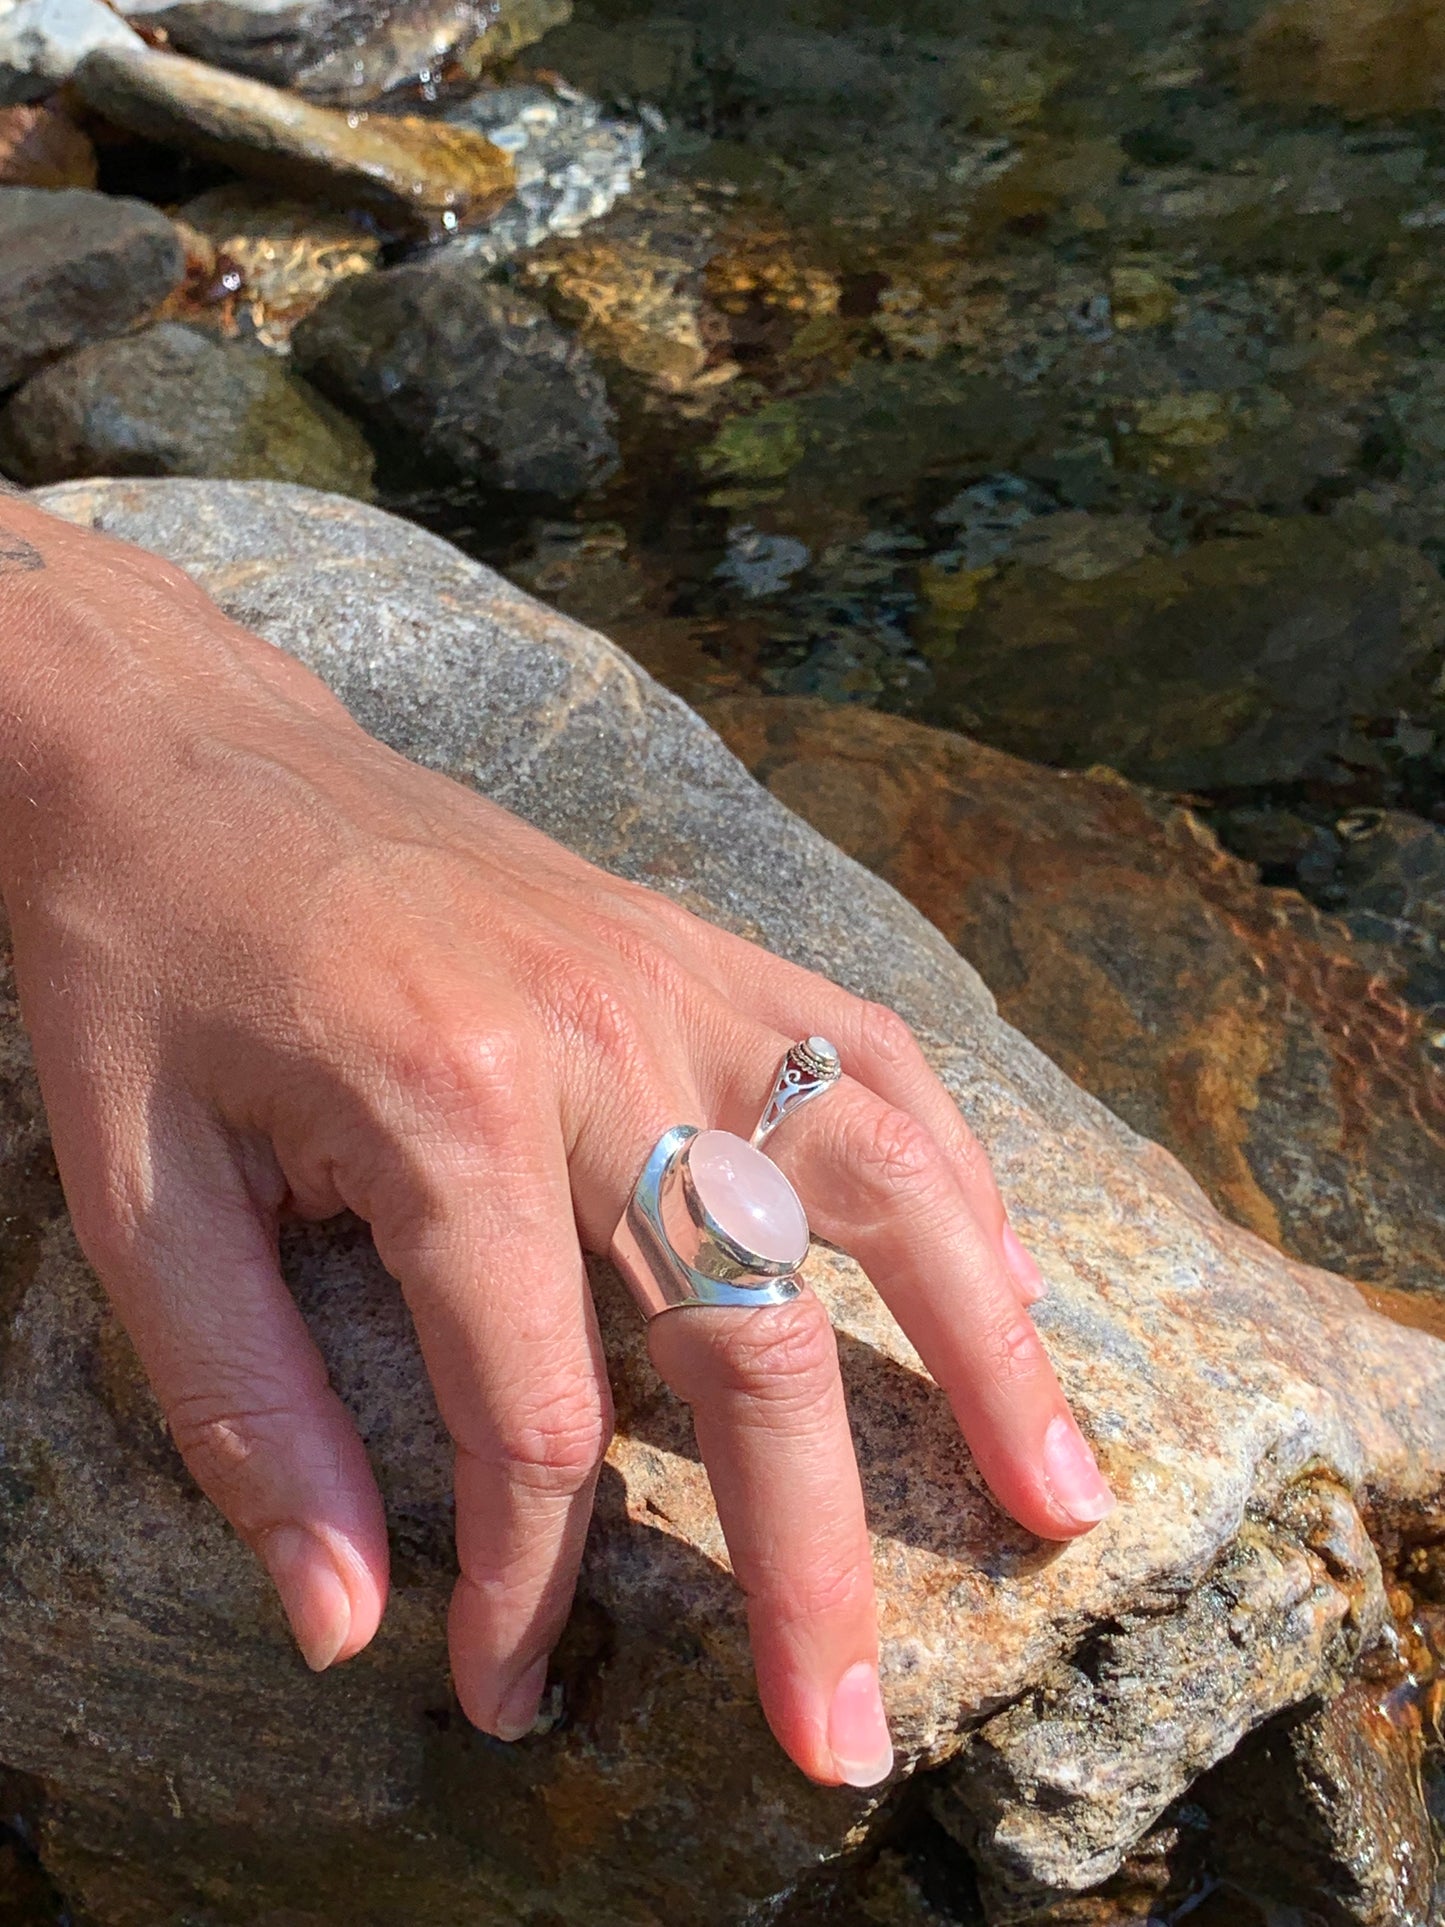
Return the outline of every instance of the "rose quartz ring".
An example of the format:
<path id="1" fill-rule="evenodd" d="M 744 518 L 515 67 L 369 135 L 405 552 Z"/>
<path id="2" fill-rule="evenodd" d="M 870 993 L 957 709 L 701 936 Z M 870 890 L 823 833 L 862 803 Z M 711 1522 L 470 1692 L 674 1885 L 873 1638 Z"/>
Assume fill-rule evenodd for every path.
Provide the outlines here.
<path id="1" fill-rule="evenodd" d="M 666 1132 L 653 1148 L 612 1242 L 612 1257 L 648 1318 L 681 1305 L 754 1306 L 784 1302 L 802 1291 L 797 1273 L 809 1249 L 809 1229 L 802 1203 L 782 1170 L 758 1147 L 792 1107 L 827 1089 L 840 1073 L 836 1051 L 822 1039 L 812 1038 L 788 1052 L 752 1143 L 723 1130 L 678 1126 Z M 800 1052 L 807 1056 L 802 1089 L 796 1060 Z"/>

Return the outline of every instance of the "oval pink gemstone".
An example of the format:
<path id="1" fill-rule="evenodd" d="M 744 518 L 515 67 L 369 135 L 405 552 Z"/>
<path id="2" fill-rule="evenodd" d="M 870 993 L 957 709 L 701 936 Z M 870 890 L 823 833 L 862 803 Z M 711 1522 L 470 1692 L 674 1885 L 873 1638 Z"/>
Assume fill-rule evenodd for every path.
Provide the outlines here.
<path id="1" fill-rule="evenodd" d="M 809 1230 L 802 1204 L 784 1173 L 768 1156 L 733 1134 L 718 1130 L 703 1130 L 689 1143 L 688 1166 L 699 1199 L 720 1229 L 738 1245 L 773 1263 L 795 1266 L 802 1263 L 809 1246 Z"/>

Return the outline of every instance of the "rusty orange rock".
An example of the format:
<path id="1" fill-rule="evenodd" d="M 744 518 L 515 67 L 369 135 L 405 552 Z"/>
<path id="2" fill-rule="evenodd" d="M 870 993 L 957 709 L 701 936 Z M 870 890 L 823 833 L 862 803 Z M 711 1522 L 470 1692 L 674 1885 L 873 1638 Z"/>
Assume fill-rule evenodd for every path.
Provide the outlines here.
<path id="1" fill-rule="evenodd" d="M 45 188 L 94 188 L 97 180 L 96 153 L 87 135 L 53 104 L 41 102 L 0 108 L 0 185 Z"/>
<path id="2" fill-rule="evenodd" d="M 794 699 L 726 698 L 705 706 L 707 717 L 772 793 L 912 900 L 982 973 L 1006 1017 L 1134 1127 L 1174 1152 L 1228 1215 L 1295 1255 L 1385 1287 L 1440 1290 L 1445 1276 L 1445 1204 L 1438 1179 L 1445 1153 L 1445 1092 L 1429 1051 L 1425 1022 L 1359 954 L 1346 929 L 1289 892 L 1260 888 L 1250 867 L 1226 855 L 1194 816 L 1110 774 L 1050 771 L 957 736 L 865 710 Z M 1433 1315 L 1423 1304 L 1412 1315 L 1423 1327 Z"/>

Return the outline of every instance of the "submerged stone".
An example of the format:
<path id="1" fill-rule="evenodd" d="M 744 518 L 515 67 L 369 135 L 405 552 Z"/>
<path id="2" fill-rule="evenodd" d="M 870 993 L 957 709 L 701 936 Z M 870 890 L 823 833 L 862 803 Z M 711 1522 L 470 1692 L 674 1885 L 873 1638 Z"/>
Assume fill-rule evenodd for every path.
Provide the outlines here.
<path id="1" fill-rule="evenodd" d="M 605 115 L 598 103 L 568 89 L 521 85 L 484 88 L 447 113 L 448 123 L 480 131 L 511 157 L 517 183 L 514 198 L 481 229 L 461 238 L 453 245 L 474 256 L 497 262 L 536 246 L 550 235 L 571 236 L 608 213 L 622 195 L 628 193 L 644 159 L 644 137 L 640 122 Z"/>
<path id="2" fill-rule="evenodd" d="M 509 160 L 480 134 L 414 116 L 358 116 L 320 107 L 261 82 L 218 71 L 193 60 L 143 47 L 102 50 L 83 61 L 75 81 L 84 101 L 114 122 L 146 137 L 187 151 L 345 208 L 367 207 L 392 228 L 426 234 L 440 233 L 486 217 L 510 197 L 514 181 Z"/>
<path id="3" fill-rule="evenodd" d="M 179 285 L 185 273 L 185 250 L 173 224 L 148 204 L 75 189 L 0 187 L 0 395 L 49 361 L 80 345 L 118 333 L 158 307 Z"/>
<path id="4" fill-rule="evenodd" d="M 328 394 L 368 424 L 386 467 L 400 485 L 428 487 L 461 480 L 483 490 L 571 499 L 606 479 L 617 467 L 618 453 L 606 388 L 585 348 L 562 332 L 536 304 L 488 279 L 484 265 L 444 255 L 341 284 L 299 328 L 292 340 L 296 363 Z"/>
<path id="5" fill-rule="evenodd" d="M 1348 1282 L 1288 1261 L 1218 1217 L 1176 1162 L 1122 1125 L 1004 1022 L 959 953 L 913 909 L 767 796 L 701 722 L 612 648 L 414 527 L 342 500 L 272 486 L 148 481 L 74 484 L 43 497 L 48 507 L 169 554 L 243 622 L 320 669 L 360 721 L 399 750 L 476 786 L 589 857 L 904 1012 L 986 1145 L 1014 1220 L 1048 1279 L 1037 1322 L 1122 1503 L 1088 1539 L 1046 1548 L 1000 1515 L 986 1494 L 947 1405 L 856 1266 L 821 1248 L 807 1266 L 837 1328 L 879 1579 L 884 1688 L 904 1772 L 941 1767 L 983 1719 L 1009 1717 L 1008 1745 L 1046 1764 L 1053 1744 L 1046 1687 L 1066 1671 L 1081 1681 L 1070 1746 L 1099 1769 L 1065 1794 L 1066 1831 L 1095 1872 L 1155 1825 L 1154 1803 L 1266 1715 L 1324 1691 L 1385 1621 L 1384 1571 L 1363 1530 L 1366 1504 L 1384 1550 L 1445 1539 L 1445 1345 L 1373 1314 Z M 259 1567 L 191 1487 L 73 1236 L 49 1159 L 43 1113 L 7 980 L 0 998 L 0 1278 L 0 1510 L 8 1583 L 0 1592 L 0 1757 L 44 1783 L 37 1842 L 76 1910 L 107 1927 L 319 1927 L 343 1917 L 387 1927 L 435 1918 L 552 1927 L 719 1927 L 784 1915 L 787 1896 L 894 1824 L 873 1796 L 809 1785 L 776 1748 L 755 1701 L 745 1623 L 687 1412 L 652 1375 L 640 1320 L 606 1266 L 593 1275 L 618 1408 L 575 1611 L 553 1665 L 554 1726 L 511 1747 L 467 1730 L 445 1685 L 445 1612 L 454 1579 L 449 1451 L 399 1297 L 355 1220 L 293 1229 L 284 1244 L 288 1279 L 372 1454 L 393 1529 L 396 1583 L 386 1625 L 370 1652 L 331 1675 L 307 1673 Z M 992 1823 L 1024 1836 L 1038 1814 L 1003 1796 Z"/>
<path id="6" fill-rule="evenodd" d="M 371 492 L 372 457 L 360 430 L 281 363 L 258 349 L 215 339 L 169 321 L 134 334 L 85 348 L 33 376 L 0 412 L 0 467 L 30 486 L 93 475 L 188 475 L 295 482 L 363 497 Z"/>
<path id="7" fill-rule="evenodd" d="M 338 282 L 375 269 L 382 251 L 381 238 L 363 218 L 275 195 L 243 184 L 215 188 L 182 206 L 177 218 L 204 237 L 240 278 L 231 295 L 233 314 L 266 347 L 284 351 L 296 324 L 311 312 Z"/>
<path id="8" fill-rule="evenodd" d="M 937 671 L 941 715 L 1033 760 L 1074 765 L 1106 763 L 1132 777 L 1179 790 L 1342 779 L 1372 726 L 1404 713 L 1426 726 L 1442 714 L 1440 672 L 1445 660 L 1445 596 L 1438 574 L 1418 552 L 1385 539 L 1366 519 L 1260 518 L 1248 533 L 1200 542 L 1175 554 L 1154 554 L 1094 579 L 1071 579 L 1021 560 L 978 588 L 951 622 L 936 620 L 926 642 Z"/>

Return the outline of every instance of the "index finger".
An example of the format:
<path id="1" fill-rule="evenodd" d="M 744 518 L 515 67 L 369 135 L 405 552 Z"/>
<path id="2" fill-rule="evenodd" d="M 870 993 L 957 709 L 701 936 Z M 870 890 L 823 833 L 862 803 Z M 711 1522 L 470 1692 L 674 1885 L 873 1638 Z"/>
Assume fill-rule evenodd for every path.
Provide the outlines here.
<path id="1" fill-rule="evenodd" d="M 654 1364 L 676 1393 L 689 1404 L 737 1579 L 745 1591 L 756 1672 L 763 1709 L 779 1742 L 807 1774 L 824 1783 L 871 1787 L 892 1771 L 893 1755 L 879 1689 L 876 1614 L 870 1544 L 833 1335 L 824 1307 L 809 1290 L 787 1303 L 744 1310 L 696 1305 L 672 1309 L 652 1319 L 648 1336 Z"/>

